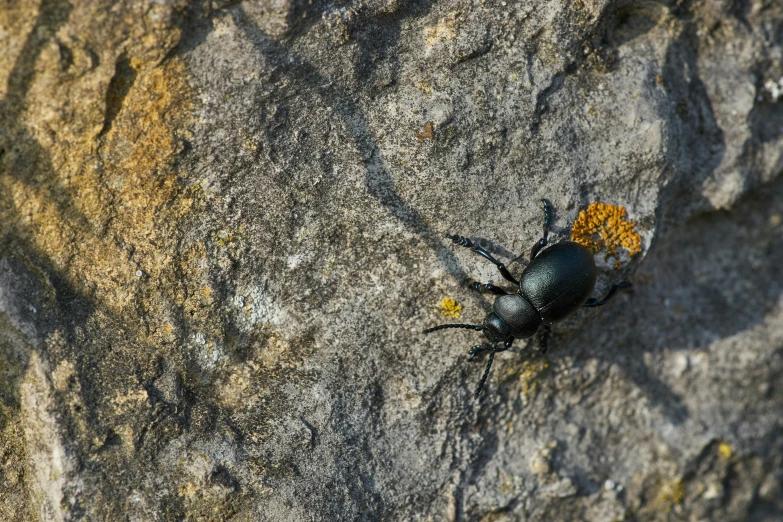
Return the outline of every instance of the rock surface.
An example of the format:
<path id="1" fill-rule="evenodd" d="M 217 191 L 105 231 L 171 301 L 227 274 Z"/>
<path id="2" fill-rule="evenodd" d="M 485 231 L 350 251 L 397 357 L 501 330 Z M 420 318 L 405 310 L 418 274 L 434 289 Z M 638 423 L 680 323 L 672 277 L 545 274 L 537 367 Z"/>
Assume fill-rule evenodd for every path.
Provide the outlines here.
<path id="1" fill-rule="evenodd" d="M 360 0 L 356 1 L 6 0 L 0 11 L 0 239 L 0 520 L 590 520 L 780 520 L 783 515 L 783 24 L 783 4 L 774 0 L 647 2 L 571 0 L 562 2 Z M 442 238 L 456 232 L 482 242 L 516 273 L 541 231 L 543 197 L 554 203 L 554 240 L 565 239 L 579 211 L 597 200 L 623 206 L 643 238 L 642 253 L 615 266 L 599 255 L 598 294 L 625 277 L 636 286 L 604 307 L 582 311 L 555 329 L 546 358 L 524 341 L 498 357 L 480 402 L 471 397 L 484 365 L 467 364 L 466 352 L 480 334 L 450 330 L 423 336 L 422 328 L 445 322 L 437 304 L 450 297 L 462 306 L 460 322 L 481 322 L 492 301 L 469 290 L 468 281 L 504 283 L 490 263 Z"/>

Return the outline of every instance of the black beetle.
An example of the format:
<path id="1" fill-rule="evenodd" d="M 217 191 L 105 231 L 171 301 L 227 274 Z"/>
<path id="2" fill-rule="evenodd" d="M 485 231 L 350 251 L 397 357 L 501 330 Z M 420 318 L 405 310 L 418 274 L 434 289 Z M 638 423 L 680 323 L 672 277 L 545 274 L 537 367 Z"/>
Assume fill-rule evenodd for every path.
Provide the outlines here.
<path id="1" fill-rule="evenodd" d="M 490 350 L 488 363 L 475 393 L 478 398 L 488 376 L 496 352 L 508 350 L 515 339 L 525 339 L 539 333 L 542 354 L 546 352 L 550 325 L 564 319 L 581 307 L 595 307 L 604 305 L 621 289 L 631 288 L 631 282 L 622 282 L 614 285 L 602 300 L 589 297 L 594 288 L 597 272 L 593 256 L 587 248 L 575 242 L 565 241 L 550 246 L 542 250 L 548 243 L 548 237 L 552 214 L 552 207 L 548 200 L 542 199 L 545 218 L 542 237 L 531 250 L 531 261 L 524 270 L 519 281 L 514 278 L 503 264 L 481 247 L 472 243 L 470 239 L 456 235 L 446 235 L 453 243 L 469 248 L 496 265 L 502 277 L 520 287 L 516 293 L 510 293 L 492 284 L 472 283 L 471 288 L 499 295 L 493 305 L 493 311 L 488 314 L 481 325 L 459 324 L 446 324 L 423 330 L 427 333 L 448 328 L 460 328 L 482 331 L 492 346 L 476 345 L 469 350 L 469 360 L 473 360 L 480 351 Z"/>

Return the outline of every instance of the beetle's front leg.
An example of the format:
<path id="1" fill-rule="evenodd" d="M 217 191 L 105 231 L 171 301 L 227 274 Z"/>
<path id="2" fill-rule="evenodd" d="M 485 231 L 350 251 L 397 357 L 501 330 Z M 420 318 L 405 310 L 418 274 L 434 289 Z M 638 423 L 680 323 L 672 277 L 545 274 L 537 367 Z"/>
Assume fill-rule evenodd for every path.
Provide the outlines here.
<path id="1" fill-rule="evenodd" d="M 469 357 L 468 360 L 473 361 L 477 360 L 476 357 L 480 352 L 492 350 L 492 346 L 480 345 L 476 345 L 471 347 L 468 353 Z M 511 336 L 504 343 L 503 347 L 499 348 L 495 348 L 495 351 L 498 352 L 506 351 L 512 344 L 515 337 Z"/>
<path id="2" fill-rule="evenodd" d="M 471 347 L 468 353 L 469 357 L 468 356 L 468 361 L 474 361 L 478 360 L 476 357 L 480 352 L 485 351 L 491 349 L 482 345 L 476 345 L 472 347 Z"/>

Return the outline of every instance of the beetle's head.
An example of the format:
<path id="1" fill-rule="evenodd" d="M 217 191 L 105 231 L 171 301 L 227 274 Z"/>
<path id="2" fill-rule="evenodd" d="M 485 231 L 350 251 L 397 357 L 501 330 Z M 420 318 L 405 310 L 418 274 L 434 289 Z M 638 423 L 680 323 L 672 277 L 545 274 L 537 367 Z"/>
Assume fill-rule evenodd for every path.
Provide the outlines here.
<path id="1" fill-rule="evenodd" d="M 505 323 L 498 315 L 491 311 L 485 318 L 482 326 L 482 330 L 484 334 L 491 343 L 496 343 L 505 341 L 511 334 L 510 328 Z"/>

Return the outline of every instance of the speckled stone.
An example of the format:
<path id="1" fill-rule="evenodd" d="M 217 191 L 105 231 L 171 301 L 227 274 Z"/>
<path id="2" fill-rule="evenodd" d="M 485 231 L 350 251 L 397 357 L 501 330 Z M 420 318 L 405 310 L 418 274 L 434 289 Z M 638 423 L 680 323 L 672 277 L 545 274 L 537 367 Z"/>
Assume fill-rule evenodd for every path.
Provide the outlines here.
<path id="1" fill-rule="evenodd" d="M 0 6 L 0 279 L 0 520 L 51 521 L 562 520 L 780 520 L 783 516 L 783 268 L 783 5 L 771 0 L 678 2 L 315 0 L 8 0 Z M 554 329 L 546 359 L 524 340 L 498 356 L 480 402 L 472 398 L 484 364 L 467 363 L 467 349 L 481 340 L 478 332 L 447 330 L 424 336 L 421 329 L 447 321 L 439 304 L 453 298 L 462 322 L 480 324 L 492 301 L 468 288 L 470 280 L 506 284 L 491 264 L 443 238 L 455 232 L 479 242 L 517 273 L 542 231 L 541 198 L 553 202 L 553 241 L 566 239 L 579 212 L 595 201 L 622 206 L 642 239 L 641 254 L 614 258 L 598 253 L 597 297 L 622 278 L 635 284 L 604 307 L 580 311 Z"/>

